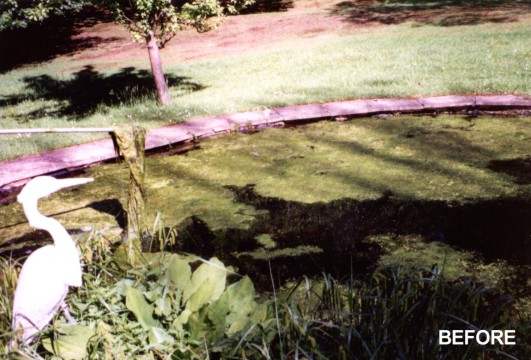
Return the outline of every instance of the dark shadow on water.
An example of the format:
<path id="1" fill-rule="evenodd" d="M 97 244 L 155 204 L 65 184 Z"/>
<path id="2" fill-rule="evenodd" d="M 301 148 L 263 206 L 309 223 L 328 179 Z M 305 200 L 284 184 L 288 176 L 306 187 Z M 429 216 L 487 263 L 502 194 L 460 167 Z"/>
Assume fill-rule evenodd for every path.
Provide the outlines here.
<path id="1" fill-rule="evenodd" d="M 0 256 L 10 257 L 14 259 L 21 259 L 30 254 L 37 249 L 50 244 L 53 244 L 53 240 L 50 234 L 46 231 L 33 229 L 31 232 L 27 233 L 22 236 L 11 239 L 2 243 L 0 247 Z M 127 225 L 127 214 L 122 205 L 118 199 L 107 199 L 102 201 L 92 202 L 84 207 L 90 208 L 102 213 L 108 214 L 114 217 L 119 227 L 125 229 Z M 68 228 L 67 231 L 73 237 L 78 234 L 87 232 L 87 229 L 73 228 Z M 74 209 L 47 215 L 53 218 L 58 215 L 66 214 L 80 209 L 79 207 Z M 2 227 L 4 228 L 21 225 L 28 222 L 26 221 L 20 222 Z"/>
<path id="2" fill-rule="evenodd" d="M 52 237 L 47 231 L 41 230 L 34 230 L 28 233 L 27 233 L 20 237 L 14 238 L 2 243 L 0 247 L 0 257 L 9 257 L 13 259 L 21 260 L 35 251 L 47 245 L 53 245 L 54 243 Z M 78 228 L 70 228 L 66 230 L 74 239 L 75 236 L 86 232 L 86 230 Z"/>
<path id="3" fill-rule="evenodd" d="M 0 32 L 0 74 L 25 65 L 51 60 L 58 56 L 70 55 L 102 44 L 116 41 L 119 38 L 111 37 L 104 38 L 97 36 L 91 36 L 75 37 L 81 33 L 83 28 L 93 26 L 98 23 L 108 21 L 104 12 L 91 8 L 87 8 L 80 13 L 72 14 L 62 17 L 52 17 L 40 24 L 31 25 L 24 29 L 8 30 Z"/>
<path id="4" fill-rule="evenodd" d="M 199 254 L 205 257 L 217 256 L 227 263 L 236 265 L 242 274 L 250 274 L 261 287 L 270 284 L 269 262 L 278 283 L 305 275 L 314 275 L 326 272 L 340 278 L 350 274 L 363 272 L 374 266 L 383 252 L 377 244 L 361 241 L 369 236 L 389 234 L 394 235 L 420 235 L 424 241 L 442 241 L 458 248 L 476 251 L 487 261 L 502 259 L 514 265 L 530 264 L 531 260 L 531 226 L 531 196 L 495 199 L 465 204 L 450 203 L 442 201 L 428 201 L 395 199 L 390 192 L 378 199 L 360 201 L 346 198 L 326 203 L 314 203 L 308 204 L 259 195 L 252 185 L 243 187 L 229 186 L 235 195 L 235 200 L 262 210 L 267 210 L 267 214 L 257 216 L 248 229 L 238 229 L 232 228 L 214 231 L 203 221 L 196 217 L 189 218 L 178 226 L 178 235 L 175 250 Z M 241 254 L 256 251 L 261 247 L 255 238 L 262 234 L 268 234 L 278 245 L 273 250 L 305 248 L 321 249 L 296 256 L 288 252 L 268 260 Z"/>
<path id="5" fill-rule="evenodd" d="M 5 98 L 0 101 L 0 107 L 16 104 L 25 101 L 29 98 L 34 100 L 55 101 L 53 107 L 46 106 L 31 113 L 20 115 L 20 121 L 26 121 L 46 115 L 50 116 L 66 116 L 73 119 L 85 117 L 93 113 L 98 109 L 105 111 L 105 107 L 134 105 L 137 101 L 152 100 L 156 99 L 152 75 L 148 70 L 139 70 L 133 67 L 126 67 L 117 72 L 108 75 L 97 71 L 91 66 L 85 66 L 83 70 L 78 71 L 73 77 L 65 80 L 55 78 L 49 75 L 42 75 L 23 78 L 27 95 L 19 95 Z M 202 85 L 192 82 L 189 78 L 171 75 L 167 75 L 166 79 L 169 87 L 177 87 L 183 90 L 192 91 L 198 91 L 204 89 Z"/>
<path id="6" fill-rule="evenodd" d="M 513 277 L 517 280 L 529 273 L 528 266 L 531 262 L 531 193 L 523 193 L 518 197 L 501 198 L 464 203 L 456 203 L 433 200 L 419 200 L 397 199 L 389 191 L 377 199 L 360 201 L 348 198 L 328 202 L 304 203 L 259 195 L 252 184 L 244 187 L 227 186 L 234 194 L 234 200 L 262 211 L 243 229 L 239 228 L 211 229 L 207 223 L 197 216 L 191 216 L 176 226 L 175 244 L 165 250 L 196 254 L 206 258 L 216 256 L 225 263 L 235 266 L 240 274 L 249 274 L 259 289 L 271 289 L 270 268 L 277 286 L 289 280 L 326 273 L 340 279 L 350 275 L 363 273 L 374 268 L 384 251 L 376 242 L 363 241 L 369 237 L 383 235 L 399 236 L 410 235 L 418 236 L 425 242 L 440 241 L 460 249 L 473 251 L 488 263 L 503 259 L 521 271 Z M 0 255 L 20 258 L 31 251 L 51 242 L 49 234 L 43 231 L 34 231 L 19 238 L 13 239 L 1 246 Z M 91 208 L 114 216 L 123 229 L 127 222 L 122 206 L 115 198 L 90 204 Z M 256 239 L 265 235 L 277 244 L 268 251 L 264 251 L 264 246 Z M 143 244 L 147 251 L 159 251 L 152 246 L 158 242 L 156 238 L 149 244 Z M 71 234 L 76 233 L 77 229 L 68 229 Z"/>
<path id="7" fill-rule="evenodd" d="M 43 230 L 35 230 L 20 237 L 14 238 L 8 241 L 4 242 L 0 248 L 0 256 L 6 257 L 10 257 L 14 259 L 21 259 L 29 255 L 34 251 L 44 246 L 53 244 L 53 240 L 48 232 Z"/>
<path id="8" fill-rule="evenodd" d="M 120 228 L 125 229 L 127 225 L 127 213 L 118 199 L 108 199 L 99 201 L 88 204 L 87 207 L 95 210 L 99 212 L 108 214 L 113 216 L 117 223 Z"/>
<path id="9" fill-rule="evenodd" d="M 514 183 L 522 185 L 527 185 L 531 184 L 531 157 L 526 158 L 521 158 L 502 160 L 493 160 L 489 162 L 487 168 L 493 171 L 507 174 L 514 177 Z"/>
<path id="10" fill-rule="evenodd" d="M 340 2 L 330 9 L 331 14 L 343 17 L 346 21 L 356 24 L 398 24 L 410 21 L 422 24 L 441 26 L 475 25 L 485 23 L 498 23 L 518 21 L 518 16 L 531 10 L 531 3 L 526 0 L 439 0 L 432 1 L 416 0 L 354 0 Z"/>

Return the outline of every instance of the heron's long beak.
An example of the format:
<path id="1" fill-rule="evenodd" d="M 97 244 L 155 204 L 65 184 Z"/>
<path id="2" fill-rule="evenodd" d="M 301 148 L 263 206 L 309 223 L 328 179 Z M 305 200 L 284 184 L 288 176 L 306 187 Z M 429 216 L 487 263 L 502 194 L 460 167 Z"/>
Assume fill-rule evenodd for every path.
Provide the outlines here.
<path id="1" fill-rule="evenodd" d="M 49 176 L 39 176 L 29 181 L 24 187 L 17 197 L 18 202 L 22 204 L 37 203 L 38 200 L 64 188 L 85 184 L 95 180 L 92 178 L 73 178 L 59 179 Z"/>
<path id="2" fill-rule="evenodd" d="M 94 179 L 92 178 L 67 178 L 65 179 L 58 179 L 58 186 L 57 190 L 69 187 L 85 184 L 94 181 Z"/>

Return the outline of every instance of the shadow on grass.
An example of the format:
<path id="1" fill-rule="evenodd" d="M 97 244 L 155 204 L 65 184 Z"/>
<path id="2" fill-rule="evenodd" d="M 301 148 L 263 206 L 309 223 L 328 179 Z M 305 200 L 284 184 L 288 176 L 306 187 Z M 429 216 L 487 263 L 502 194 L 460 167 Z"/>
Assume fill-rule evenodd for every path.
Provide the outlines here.
<path id="1" fill-rule="evenodd" d="M 421 0 L 356 0 L 340 2 L 331 9 L 332 14 L 344 17 L 346 21 L 356 24 L 369 24 L 373 23 L 390 25 L 411 21 L 416 23 L 443 26 L 475 25 L 485 23 L 494 23 L 513 22 L 518 20 L 518 16 L 531 10 L 531 2 L 524 0 L 468 0 L 437 0 L 433 1 Z"/>
<path id="2" fill-rule="evenodd" d="M 0 73 L 4 73 L 22 66 L 50 60 L 62 55 L 70 55 L 102 44 L 116 41 L 119 38 L 113 37 L 104 38 L 97 36 L 91 36 L 75 37 L 81 34 L 83 28 L 91 27 L 102 21 L 106 21 L 105 14 L 101 11 L 88 8 L 79 13 L 60 17 L 53 17 L 40 24 L 34 24 L 23 29 L 7 30 L 0 33 Z"/>
<path id="3" fill-rule="evenodd" d="M 286 11 L 293 7 L 293 0 L 256 0 L 254 3 L 243 9 L 242 14 L 248 14 L 266 12 L 277 12 Z"/>
<path id="4" fill-rule="evenodd" d="M 133 105 L 139 102 L 155 100 L 156 96 L 153 83 L 152 74 L 146 70 L 138 70 L 133 67 L 122 68 L 119 72 L 107 75 L 94 70 L 93 66 L 85 66 L 85 68 L 74 74 L 72 78 L 62 80 L 46 75 L 27 77 L 23 79 L 27 95 L 16 95 L 0 101 L 0 107 L 17 104 L 28 100 L 39 101 L 55 101 L 54 107 L 46 106 L 28 113 L 24 113 L 18 117 L 29 120 L 47 115 L 56 116 L 65 116 L 75 119 L 85 117 L 92 114 L 97 110 L 103 110 L 107 107 L 126 105 Z M 198 91 L 204 89 L 202 85 L 192 82 L 186 77 L 167 75 L 166 79 L 170 88 L 175 87 L 188 92 Z"/>

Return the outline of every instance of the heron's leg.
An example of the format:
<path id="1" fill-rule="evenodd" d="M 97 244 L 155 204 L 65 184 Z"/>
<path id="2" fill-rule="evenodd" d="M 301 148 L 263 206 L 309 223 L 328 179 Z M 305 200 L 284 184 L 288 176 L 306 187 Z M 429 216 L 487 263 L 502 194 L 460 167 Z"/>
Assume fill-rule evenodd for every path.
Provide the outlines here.
<path id="1" fill-rule="evenodd" d="M 63 313 L 69 324 L 74 325 L 72 324 L 76 324 L 76 322 L 72 317 L 69 311 L 68 305 L 63 301 L 61 305 L 61 309 L 63 312 Z"/>

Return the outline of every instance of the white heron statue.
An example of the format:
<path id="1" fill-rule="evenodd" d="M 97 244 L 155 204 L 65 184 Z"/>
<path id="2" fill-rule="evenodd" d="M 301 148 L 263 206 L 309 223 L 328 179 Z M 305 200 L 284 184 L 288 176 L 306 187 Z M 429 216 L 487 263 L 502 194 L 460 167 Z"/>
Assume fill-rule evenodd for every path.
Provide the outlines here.
<path id="1" fill-rule="evenodd" d="M 24 212 L 31 226 L 49 232 L 55 244 L 42 247 L 32 253 L 25 262 L 20 273 L 14 299 L 12 318 L 12 327 L 17 339 L 21 340 L 24 345 L 32 342 L 35 335 L 47 325 L 58 310 L 62 309 L 70 323 L 72 321 L 64 300 L 68 292 L 68 286 L 81 286 L 82 282 L 81 266 L 78 253 L 72 238 L 61 224 L 55 219 L 42 215 L 38 209 L 38 200 L 64 188 L 87 183 L 94 180 L 90 178 L 57 179 L 48 175 L 35 178 L 28 182 L 17 197 L 18 202 L 23 205 Z"/>

